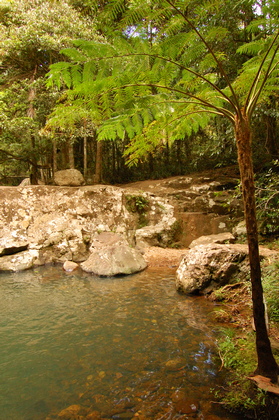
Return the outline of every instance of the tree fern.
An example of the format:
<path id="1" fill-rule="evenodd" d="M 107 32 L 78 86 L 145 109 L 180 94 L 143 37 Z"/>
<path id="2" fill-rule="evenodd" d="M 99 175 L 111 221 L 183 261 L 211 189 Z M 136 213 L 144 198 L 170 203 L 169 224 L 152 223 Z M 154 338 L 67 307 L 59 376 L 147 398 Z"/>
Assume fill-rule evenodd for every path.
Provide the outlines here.
<path id="1" fill-rule="evenodd" d="M 273 356 L 265 322 L 258 240 L 257 235 L 251 143 L 251 121 L 255 107 L 261 98 L 269 91 L 277 89 L 277 84 L 269 84 L 278 73 L 278 27 L 270 21 L 272 28 L 276 27 L 275 35 L 267 31 L 260 44 L 254 43 L 239 50 L 242 53 L 253 50 L 254 57 L 243 66 L 242 71 L 234 83 L 230 74 L 225 71 L 224 60 L 226 52 L 221 37 L 229 33 L 225 29 L 216 33 L 215 22 L 211 18 L 222 2 L 214 2 L 213 9 L 209 9 L 209 24 L 205 19 L 205 15 L 201 13 L 200 2 L 192 0 L 151 0 L 141 2 L 148 12 L 148 22 L 156 27 L 156 33 L 145 31 L 137 42 L 127 39 L 127 50 L 125 51 L 123 39 L 121 46 L 115 43 L 111 45 L 94 43 L 90 46 L 80 43 L 77 47 L 88 54 L 88 61 L 98 61 L 97 72 L 87 79 L 77 82 L 79 75 L 71 66 L 60 68 L 64 82 L 85 99 L 95 97 L 104 117 L 99 132 L 99 138 L 116 138 L 115 136 L 127 134 L 131 141 L 125 153 L 130 164 L 138 161 L 167 142 L 172 142 L 198 131 L 200 127 L 205 127 L 210 117 L 216 115 L 224 116 L 232 123 L 235 133 L 240 173 L 242 183 L 249 252 L 253 302 L 253 311 L 256 328 L 256 344 L 258 363 L 255 373 L 269 377 L 273 381 L 277 383 L 279 368 Z M 135 24 L 141 36 L 140 30 L 145 24 L 136 2 L 132 21 L 139 19 Z M 192 43 L 178 46 L 179 35 L 181 31 L 192 33 Z M 114 17 L 125 10 L 121 0 L 109 2 Z M 143 117 L 144 106 L 152 109 L 153 121 Z M 127 7 L 131 17 L 133 2 L 128 2 Z M 131 44 L 138 46 L 132 53 Z M 173 40 L 174 53 L 170 46 Z M 55 80 L 60 80 L 56 73 Z M 82 70 L 84 64 L 79 64 Z"/>

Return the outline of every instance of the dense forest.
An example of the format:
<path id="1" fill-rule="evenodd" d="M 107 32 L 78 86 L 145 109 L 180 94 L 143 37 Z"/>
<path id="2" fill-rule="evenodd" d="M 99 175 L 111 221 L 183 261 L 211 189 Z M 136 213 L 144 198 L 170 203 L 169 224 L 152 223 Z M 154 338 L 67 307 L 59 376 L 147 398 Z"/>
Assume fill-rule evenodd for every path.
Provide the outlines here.
<path id="1" fill-rule="evenodd" d="M 233 126 L 228 119 L 224 119 L 217 108 L 222 108 L 229 112 L 231 105 L 224 96 L 231 97 L 230 86 L 234 88 L 240 98 L 245 97 L 260 56 L 265 52 L 278 25 L 279 1 L 225 1 L 203 2 L 191 1 L 175 2 L 176 8 L 170 13 L 168 2 L 115 0 L 102 2 L 70 0 L 66 1 L 0 1 L 0 115 L 0 184 L 5 185 L 17 185 L 23 178 L 30 176 L 35 184 L 40 179 L 50 184 L 54 170 L 76 168 L 83 173 L 88 183 L 98 182 L 119 183 L 142 179 L 166 177 L 236 163 L 237 157 Z M 277 67 L 268 84 L 261 92 L 254 111 L 252 123 L 253 139 L 253 157 L 256 169 L 270 166 L 279 156 Z M 193 29 L 191 24 L 200 29 L 203 38 L 216 57 L 214 61 Z M 205 112 L 212 97 L 217 101 L 215 115 Z M 195 112 L 197 93 L 204 99 L 204 110 Z M 182 7 L 186 10 L 188 22 L 180 20 Z M 114 91 L 114 86 L 125 85 L 123 89 Z M 212 90 L 210 84 L 217 86 L 219 92 Z M 185 98 L 185 91 L 190 94 L 191 101 Z M 196 73 L 202 74 L 203 79 L 198 80 Z M 131 73 L 138 79 L 132 82 Z"/>

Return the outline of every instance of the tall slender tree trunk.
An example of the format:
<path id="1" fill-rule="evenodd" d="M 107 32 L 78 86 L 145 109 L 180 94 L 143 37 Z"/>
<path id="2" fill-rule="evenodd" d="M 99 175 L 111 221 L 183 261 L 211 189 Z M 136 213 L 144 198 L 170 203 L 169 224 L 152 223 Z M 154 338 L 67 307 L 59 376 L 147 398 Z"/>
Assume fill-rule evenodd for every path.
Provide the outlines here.
<path id="1" fill-rule="evenodd" d="M 238 155 L 238 161 L 239 165 L 245 216 L 249 252 L 250 270 L 252 290 L 253 313 L 256 332 L 256 347 L 258 363 L 255 373 L 270 378 L 273 382 L 277 382 L 279 370 L 278 366 L 273 356 L 267 330 L 265 318 L 265 309 L 263 295 L 263 290 L 261 280 L 261 272 L 259 251 L 257 225 L 256 213 L 255 196 L 254 176 L 252 159 L 251 140 L 252 136 L 248 118 L 243 111 L 241 118 L 236 117 L 235 124 L 235 131 Z"/>
<path id="2" fill-rule="evenodd" d="M 57 171 L 58 167 L 57 160 L 57 143 L 56 139 L 53 139 L 53 144 L 52 142 L 53 147 L 53 151 L 52 156 L 53 154 L 52 161 L 52 166 L 53 174 Z"/>
<path id="3" fill-rule="evenodd" d="M 74 150 L 73 143 L 72 139 L 69 139 L 68 146 L 68 151 L 69 167 L 71 169 L 75 169 L 74 154 Z"/>
<path id="4" fill-rule="evenodd" d="M 103 146 L 102 141 L 98 141 L 97 139 L 96 159 L 95 168 L 94 182 L 99 183 L 102 181 L 102 150 Z"/>
<path id="5" fill-rule="evenodd" d="M 83 142 L 83 165 L 84 169 L 83 173 L 85 181 L 87 180 L 88 171 L 87 158 L 87 137 L 88 136 L 84 135 Z"/>

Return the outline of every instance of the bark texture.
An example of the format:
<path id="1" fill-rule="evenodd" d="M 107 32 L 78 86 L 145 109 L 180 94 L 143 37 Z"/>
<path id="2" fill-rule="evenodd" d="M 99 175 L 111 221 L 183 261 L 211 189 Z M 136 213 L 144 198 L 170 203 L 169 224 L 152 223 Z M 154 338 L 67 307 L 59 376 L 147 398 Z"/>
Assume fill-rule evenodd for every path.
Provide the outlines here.
<path id="1" fill-rule="evenodd" d="M 248 118 L 243 111 L 241 117 L 236 117 L 235 124 L 235 130 L 239 165 L 245 216 L 247 232 L 252 290 L 253 313 L 256 332 L 256 345 L 258 364 L 255 373 L 270 378 L 273 382 L 277 382 L 279 370 L 278 366 L 273 356 L 265 320 L 265 308 L 264 304 L 259 251 L 256 213 L 254 175 L 253 169 L 251 143 L 251 130 Z"/>

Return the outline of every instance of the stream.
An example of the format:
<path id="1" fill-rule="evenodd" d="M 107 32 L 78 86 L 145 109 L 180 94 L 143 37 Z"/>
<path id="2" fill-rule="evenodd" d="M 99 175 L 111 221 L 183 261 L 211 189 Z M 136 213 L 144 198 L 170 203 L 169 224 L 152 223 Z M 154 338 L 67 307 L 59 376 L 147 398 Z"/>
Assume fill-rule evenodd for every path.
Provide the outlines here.
<path id="1" fill-rule="evenodd" d="M 214 319 L 212 314 L 213 304 L 202 297 L 189 297 L 178 294 L 175 288 L 173 270 L 148 270 L 131 276 L 111 278 L 99 278 L 80 271 L 68 274 L 59 266 L 49 266 L 18 273 L 0 273 L 1 314 L 0 319 L 0 420 L 48 420 L 63 418 L 60 412 L 70 406 L 83 419 L 150 419 L 159 420 L 195 418 L 204 419 L 241 419 L 222 410 L 218 404 L 211 403 L 214 399 L 211 389 L 222 385 L 223 380 L 215 344 L 216 336 Z"/>

